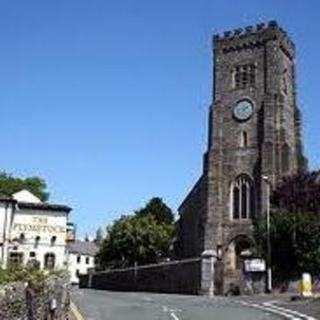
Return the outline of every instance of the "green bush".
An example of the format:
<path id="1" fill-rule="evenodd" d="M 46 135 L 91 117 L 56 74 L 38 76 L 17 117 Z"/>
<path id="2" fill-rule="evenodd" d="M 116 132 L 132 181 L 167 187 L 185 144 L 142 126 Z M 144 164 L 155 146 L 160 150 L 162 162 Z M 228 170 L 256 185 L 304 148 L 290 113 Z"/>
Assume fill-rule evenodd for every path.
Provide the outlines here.
<path id="1" fill-rule="evenodd" d="M 24 282 L 28 284 L 28 286 L 36 290 L 42 290 L 45 284 L 45 282 L 50 276 L 55 275 L 60 276 L 62 271 L 57 270 L 43 271 L 32 268 L 26 266 L 18 265 L 12 265 L 5 269 L 0 268 L 0 286 L 12 282 Z"/>

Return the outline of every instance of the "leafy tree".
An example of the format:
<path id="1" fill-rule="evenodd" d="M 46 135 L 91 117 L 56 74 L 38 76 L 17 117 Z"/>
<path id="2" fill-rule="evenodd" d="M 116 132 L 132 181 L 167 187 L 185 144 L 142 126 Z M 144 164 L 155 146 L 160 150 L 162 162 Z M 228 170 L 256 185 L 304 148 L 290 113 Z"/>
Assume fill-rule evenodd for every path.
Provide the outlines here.
<path id="1" fill-rule="evenodd" d="M 312 212 L 319 213 L 320 209 L 320 171 L 301 171 L 291 176 L 285 177 L 273 193 L 271 201 L 274 207 L 284 209 L 291 212 Z"/>
<path id="2" fill-rule="evenodd" d="M 134 215 L 126 215 L 114 221 L 111 225 L 107 227 L 107 234 L 102 244 L 101 250 L 98 255 L 98 260 L 101 266 L 110 268 L 119 267 L 125 267 L 132 266 L 136 264 L 156 263 L 160 259 L 168 256 L 170 246 L 174 232 L 173 215 L 172 211 L 158 198 L 154 198 L 147 204 L 145 208 L 136 211 Z"/>
<path id="3" fill-rule="evenodd" d="M 1 171 L 0 176 L 0 194 L 8 195 L 9 196 L 16 192 L 23 190 L 21 189 L 26 189 L 32 193 L 40 199 L 40 200 L 45 201 L 49 199 L 49 194 L 46 190 L 47 186 L 45 181 L 38 177 L 28 177 L 24 179 L 23 178 L 15 177 L 11 175 Z"/>
<path id="4" fill-rule="evenodd" d="M 285 211 L 274 211 L 271 215 L 271 227 L 270 231 L 272 254 L 272 266 L 276 282 L 287 280 L 300 277 L 303 272 L 309 272 L 313 275 L 319 276 L 320 254 L 320 222 L 318 217 L 313 213 L 303 212 L 305 213 L 293 213 Z M 265 224 L 258 224 L 255 228 L 257 243 L 261 253 L 266 254 L 266 249 L 265 245 L 266 241 L 266 228 Z"/>
<path id="5" fill-rule="evenodd" d="M 272 252 L 272 265 L 275 281 L 280 282 L 294 278 L 300 277 L 303 272 L 309 272 L 313 275 L 319 276 L 320 254 L 320 222 L 319 218 L 320 198 L 320 184 L 318 172 L 310 172 L 304 171 L 296 174 L 290 177 L 286 177 L 273 193 L 272 198 L 272 209 L 271 216 L 270 233 Z M 261 254 L 266 256 L 266 225 L 257 220 L 254 224 L 254 236 L 256 240 L 256 250 Z"/>
<path id="6" fill-rule="evenodd" d="M 162 223 L 166 223 L 170 224 L 173 223 L 174 219 L 174 215 L 171 209 L 165 204 L 161 198 L 155 197 L 154 197 L 147 203 L 145 207 L 135 212 L 137 216 L 141 216 L 141 217 L 145 216 L 150 215 L 154 218 L 156 222 Z"/>

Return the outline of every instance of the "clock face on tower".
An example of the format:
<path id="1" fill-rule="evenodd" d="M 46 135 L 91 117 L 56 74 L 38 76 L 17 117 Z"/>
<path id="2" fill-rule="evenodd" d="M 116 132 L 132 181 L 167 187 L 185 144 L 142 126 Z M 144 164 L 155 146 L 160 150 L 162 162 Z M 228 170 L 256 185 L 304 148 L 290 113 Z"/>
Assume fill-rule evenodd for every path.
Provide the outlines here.
<path id="1" fill-rule="evenodd" d="M 242 100 L 238 102 L 233 109 L 233 115 L 237 120 L 241 121 L 245 121 L 249 119 L 252 116 L 253 112 L 253 106 L 251 102 L 247 100 Z"/>

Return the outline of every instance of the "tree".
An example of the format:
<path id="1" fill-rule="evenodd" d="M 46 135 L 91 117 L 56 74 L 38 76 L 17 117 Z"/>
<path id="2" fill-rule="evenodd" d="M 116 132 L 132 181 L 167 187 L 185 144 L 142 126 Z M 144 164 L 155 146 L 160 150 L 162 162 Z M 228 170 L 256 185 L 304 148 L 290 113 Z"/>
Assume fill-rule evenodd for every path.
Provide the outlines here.
<path id="1" fill-rule="evenodd" d="M 111 225 L 107 227 L 107 232 L 100 251 L 98 255 L 98 260 L 101 266 L 111 268 L 132 266 L 136 264 L 140 264 L 156 263 L 159 259 L 167 257 L 169 253 L 169 249 L 172 239 L 174 231 L 173 216 L 171 209 L 166 206 L 160 198 L 154 198 L 143 208 L 137 211 L 132 215 L 126 215 L 114 221 Z"/>
<path id="2" fill-rule="evenodd" d="M 272 267 L 275 281 L 280 282 L 301 277 L 302 272 L 309 272 L 313 275 L 319 276 L 320 254 L 320 222 L 318 216 L 312 212 L 294 213 L 286 211 L 277 210 L 272 212 L 271 217 L 271 226 L 270 233 L 272 253 Z M 260 224 L 255 226 L 255 236 L 260 253 L 265 255 L 266 251 L 266 228 L 265 224 Z"/>
<path id="3" fill-rule="evenodd" d="M 135 212 L 136 215 L 141 217 L 150 215 L 154 218 L 156 222 L 161 223 L 166 223 L 170 224 L 173 223 L 174 219 L 174 215 L 171 209 L 165 204 L 161 198 L 155 197 L 154 197 L 147 203 L 145 207 Z"/>
<path id="4" fill-rule="evenodd" d="M 312 212 L 319 213 L 320 209 L 320 171 L 310 171 L 312 172 L 306 171 L 301 171 L 291 176 L 285 177 L 273 193 L 271 201 L 272 201 L 272 205 L 276 208 L 284 209 L 291 212 Z"/>
<path id="5" fill-rule="evenodd" d="M 38 177 L 28 177 L 24 179 L 22 178 L 16 177 L 4 172 L 0 172 L 0 194 L 11 196 L 12 194 L 25 189 L 29 191 L 39 198 L 41 200 L 46 202 L 49 198 L 49 194 L 46 190 L 47 186 L 45 181 Z"/>
<path id="6" fill-rule="evenodd" d="M 319 172 L 311 172 L 303 171 L 289 177 L 285 177 L 273 193 L 272 198 L 271 226 L 270 233 L 272 252 L 272 265 L 275 282 L 280 282 L 300 277 L 303 272 L 309 272 L 313 275 L 319 276 L 320 254 L 320 223 L 319 219 L 320 197 L 320 189 Z M 254 226 L 254 236 L 257 244 L 256 248 L 258 252 L 265 256 L 266 252 L 266 225 L 260 221 L 255 221 Z"/>

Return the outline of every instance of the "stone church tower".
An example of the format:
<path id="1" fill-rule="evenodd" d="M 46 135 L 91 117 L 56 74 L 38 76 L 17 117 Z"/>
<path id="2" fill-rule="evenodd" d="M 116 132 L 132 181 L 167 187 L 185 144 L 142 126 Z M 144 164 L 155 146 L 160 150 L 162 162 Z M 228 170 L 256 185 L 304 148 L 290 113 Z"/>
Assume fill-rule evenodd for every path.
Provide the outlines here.
<path id="1" fill-rule="evenodd" d="M 296 104 L 295 61 L 295 46 L 284 31 L 274 20 L 266 25 L 262 24 L 214 36 L 213 102 L 209 114 L 209 131 L 208 148 L 204 156 L 203 174 L 179 208 L 180 219 L 178 225 L 177 253 L 181 258 L 198 257 L 205 250 L 216 250 L 220 248 L 222 252 L 222 265 L 217 281 L 220 285 L 221 291 L 227 290 L 230 283 L 239 284 L 242 265 L 240 254 L 252 244 L 252 220 L 262 218 L 266 209 L 266 183 L 262 177 L 267 176 L 273 188 L 283 176 L 295 173 L 303 164 L 300 128 L 300 114 Z"/>

